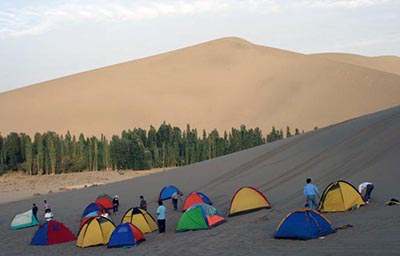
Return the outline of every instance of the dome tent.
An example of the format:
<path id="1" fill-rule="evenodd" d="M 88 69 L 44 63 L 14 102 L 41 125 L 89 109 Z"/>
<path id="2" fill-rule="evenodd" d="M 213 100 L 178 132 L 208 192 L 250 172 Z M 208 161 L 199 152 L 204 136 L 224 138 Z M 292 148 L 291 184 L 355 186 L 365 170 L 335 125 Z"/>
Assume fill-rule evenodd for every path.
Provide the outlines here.
<path id="1" fill-rule="evenodd" d="M 33 238 L 32 237 L 31 245 L 49 245 L 67 242 L 72 241 L 76 239 L 73 233 L 63 224 L 59 222 L 52 220 L 48 221 L 47 220 L 44 224 L 40 225 Z"/>
<path id="2" fill-rule="evenodd" d="M 108 245 L 108 248 L 118 247 L 129 246 L 134 246 L 146 240 L 145 239 L 143 233 L 134 225 L 130 223 L 123 223 L 119 225 L 118 225 L 113 232 L 110 237 Z"/>
<path id="3" fill-rule="evenodd" d="M 121 220 L 121 223 L 130 223 L 134 225 L 138 228 L 144 233 L 150 233 L 158 229 L 158 228 L 157 224 L 152 216 L 146 211 L 138 207 L 134 207 L 127 210 L 127 211 L 124 215 Z"/>
<path id="4" fill-rule="evenodd" d="M 90 219 L 83 225 L 79 231 L 76 244 L 77 246 L 82 248 L 92 246 L 99 245 L 103 245 L 107 244 L 112 233 L 115 229 L 115 226 L 113 222 L 107 218 L 101 217 L 96 217 Z"/>
<path id="5" fill-rule="evenodd" d="M 17 214 L 13 219 L 10 225 L 10 229 L 14 230 L 19 229 L 35 226 L 39 225 L 40 224 L 39 222 L 33 214 L 32 210 L 30 210 L 23 213 Z"/>
<path id="6" fill-rule="evenodd" d="M 261 192 L 256 189 L 252 187 L 242 187 L 237 190 L 233 197 L 231 201 L 229 213 L 230 217 L 255 211 L 267 208 L 271 208 L 269 203 L 267 199 Z"/>
<path id="7" fill-rule="evenodd" d="M 82 219 L 93 212 L 99 212 L 101 214 L 104 208 L 108 214 L 110 212 L 100 204 L 93 202 L 88 205 L 87 206 L 83 212 L 81 218 Z"/>
<path id="8" fill-rule="evenodd" d="M 104 208 L 109 209 L 113 209 L 112 197 L 110 195 L 106 194 L 101 194 L 96 198 L 95 203 L 99 204 Z"/>
<path id="9" fill-rule="evenodd" d="M 345 211 L 353 209 L 357 209 L 361 206 L 366 205 L 361 195 L 353 185 L 343 180 L 339 180 L 331 183 L 327 186 L 322 194 L 318 210 L 322 212 L 334 212 Z"/>
<path id="10" fill-rule="evenodd" d="M 168 185 L 168 186 L 163 187 L 161 191 L 160 192 L 159 196 L 159 200 L 163 201 L 164 200 L 170 199 L 175 192 L 180 192 L 180 190 L 176 187 L 172 185 Z"/>
<path id="11" fill-rule="evenodd" d="M 277 228 L 274 236 L 275 238 L 294 239 L 306 240 L 321 237 L 333 232 L 335 231 L 332 229 L 331 222 L 327 218 L 318 212 L 313 209 L 309 208 L 302 208 L 291 212 L 286 216 L 281 221 Z"/>
<path id="12" fill-rule="evenodd" d="M 183 208 L 182 211 L 186 211 L 189 207 L 197 203 L 203 203 L 207 204 L 212 205 L 212 203 L 210 199 L 204 194 L 200 192 L 193 192 L 188 195 L 183 204 Z"/>
<path id="13" fill-rule="evenodd" d="M 191 230 L 208 229 L 215 226 L 220 224 L 225 221 L 224 217 L 213 207 L 207 204 L 194 204 L 184 212 L 179 221 L 176 230 L 178 232 L 186 231 Z"/>

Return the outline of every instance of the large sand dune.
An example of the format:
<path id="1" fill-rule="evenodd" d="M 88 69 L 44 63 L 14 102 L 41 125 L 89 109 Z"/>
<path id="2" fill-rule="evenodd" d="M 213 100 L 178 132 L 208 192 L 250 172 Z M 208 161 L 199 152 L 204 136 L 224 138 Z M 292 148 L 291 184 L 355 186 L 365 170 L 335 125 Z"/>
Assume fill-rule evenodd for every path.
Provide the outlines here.
<path id="1" fill-rule="evenodd" d="M 189 166 L 117 183 L 85 189 L 51 194 L 21 201 L 1 205 L 0 226 L 2 232 L 1 255 L 124 255 L 128 254 L 141 255 L 328 255 L 398 255 L 400 206 L 385 206 L 384 202 L 393 197 L 400 198 L 400 193 L 398 183 L 400 179 L 400 106 L 380 112 L 300 135 L 233 154 Z M 13 216 L 28 209 L 34 201 L 39 203 L 46 198 L 51 204 L 57 219 L 63 222 L 77 234 L 79 219 L 84 207 L 100 193 L 119 194 L 121 199 L 121 214 L 113 216 L 118 223 L 124 211 L 130 207 L 138 205 L 139 194 L 143 194 L 148 200 L 149 212 L 154 215 L 158 194 L 161 188 L 169 183 L 179 187 L 187 194 L 192 191 L 202 191 L 212 199 L 215 207 L 226 215 L 231 198 L 238 187 L 250 185 L 265 193 L 272 205 L 271 209 L 231 218 L 225 223 L 210 230 L 180 233 L 174 233 L 181 212 L 172 212 L 172 206 L 167 203 L 167 233 L 161 236 L 156 233 L 146 235 L 147 241 L 135 248 L 125 249 L 107 249 L 103 246 L 83 249 L 76 247 L 74 242 L 51 246 L 29 246 L 30 241 L 36 229 L 32 228 L 16 231 L 9 230 L 8 226 Z M 352 212 L 326 214 L 335 227 L 352 223 L 352 228 L 341 230 L 322 239 L 308 241 L 276 240 L 272 238 L 275 229 L 280 221 L 288 212 L 304 205 L 302 191 L 306 177 L 311 177 L 320 190 L 332 181 L 343 179 L 355 185 L 367 180 L 374 182 L 375 186 L 372 196 L 372 202 L 367 206 Z"/>
<path id="2" fill-rule="evenodd" d="M 265 131 L 269 131 L 273 125 L 279 128 L 289 127 L 307 131 L 317 126 L 322 127 L 351 118 L 395 106 L 400 105 L 400 76 L 397 72 L 390 73 L 361 65 L 355 65 L 312 55 L 307 55 L 256 45 L 238 38 L 224 38 L 159 55 L 65 77 L 0 94 L 0 130 L 3 135 L 13 131 L 30 133 L 51 131 L 64 134 L 68 130 L 75 134 L 96 135 L 103 133 L 109 137 L 113 134 L 119 134 L 123 130 L 138 127 L 147 129 L 151 125 L 158 126 L 164 121 L 183 128 L 188 124 L 195 128 L 210 130 L 216 128 L 221 131 L 245 124 L 250 127 L 258 127 Z"/>
<path id="3" fill-rule="evenodd" d="M 319 56 L 328 59 L 340 62 L 346 63 L 377 70 L 395 74 L 400 75 L 400 57 L 394 56 L 387 56 L 369 57 L 358 55 L 353 54 L 337 53 L 325 53 L 323 54 L 315 54 L 315 56 Z"/>

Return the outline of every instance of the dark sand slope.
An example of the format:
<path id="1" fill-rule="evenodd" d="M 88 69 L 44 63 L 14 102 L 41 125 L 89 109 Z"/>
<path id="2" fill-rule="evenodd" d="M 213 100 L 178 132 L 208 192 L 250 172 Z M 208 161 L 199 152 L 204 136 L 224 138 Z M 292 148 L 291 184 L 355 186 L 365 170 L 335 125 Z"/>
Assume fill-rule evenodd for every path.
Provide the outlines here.
<path id="1" fill-rule="evenodd" d="M 231 218 L 225 223 L 210 230 L 181 233 L 173 232 L 182 213 L 172 212 L 170 202 L 167 202 L 168 214 L 166 234 L 160 235 L 156 233 L 146 235 L 147 241 L 135 248 L 125 249 L 107 249 L 103 246 L 84 249 L 79 248 L 73 243 L 50 246 L 30 246 L 29 243 L 36 228 L 14 231 L 7 229 L 11 219 L 16 213 L 24 211 L 31 206 L 32 200 L 27 200 L 1 205 L 3 211 L 0 216 L 1 234 L 1 247 L 0 254 L 5 255 L 152 255 L 336 255 L 399 255 L 400 207 L 382 205 L 391 197 L 400 197 L 398 182 L 400 178 L 400 106 L 391 109 L 352 120 L 277 142 L 190 166 L 122 182 L 82 190 L 51 194 L 47 198 L 50 202 L 58 220 L 63 222 L 77 234 L 80 216 L 86 204 L 90 202 L 100 193 L 119 194 L 122 201 L 121 211 L 116 219 L 118 223 L 124 211 L 133 205 L 137 205 L 141 192 L 147 198 L 150 212 L 154 215 L 158 193 L 164 184 L 174 184 L 182 189 L 186 194 L 192 191 L 201 191 L 209 195 L 217 209 L 226 214 L 233 194 L 240 186 L 251 185 L 265 193 L 272 205 L 271 209 Z M 370 205 L 354 212 L 327 214 L 335 226 L 353 224 L 353 228 L 342 230 L 325 238 L 308 241 L 276 240 L 272 238 L 275 229 L 280 221 L 288 212 L 304 205 L 302 190 L 306 177 L 311 177 L 322 191 L 327 184 L 338 179 L 344 179 L 356 185 L 365 180 L 372 181 L 376 184 L 372 197 L 373 201 Z M 34 199 L 39 203 L 43 200 L 42 196 Z"/>

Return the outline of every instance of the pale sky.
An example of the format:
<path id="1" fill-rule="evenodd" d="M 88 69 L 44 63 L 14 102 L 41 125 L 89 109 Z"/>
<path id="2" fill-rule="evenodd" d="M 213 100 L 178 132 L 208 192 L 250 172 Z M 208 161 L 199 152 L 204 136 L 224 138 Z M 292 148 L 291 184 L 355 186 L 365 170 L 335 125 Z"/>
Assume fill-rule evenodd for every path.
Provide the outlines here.
<path id="1" fill-rule="evenodd" d="M 28 85 L 84 71 L 158 54 L 215 39 L 230 36 L 240 37 L 254 43 L 302 53 L 337 52 L 354 53 L 369 56 L 390 55 L 400 56 L 400 0 L 241 0 L 191 0 L 78 0 L 74 1 L 56 0 L 0 0 L 0 93 Z"/>

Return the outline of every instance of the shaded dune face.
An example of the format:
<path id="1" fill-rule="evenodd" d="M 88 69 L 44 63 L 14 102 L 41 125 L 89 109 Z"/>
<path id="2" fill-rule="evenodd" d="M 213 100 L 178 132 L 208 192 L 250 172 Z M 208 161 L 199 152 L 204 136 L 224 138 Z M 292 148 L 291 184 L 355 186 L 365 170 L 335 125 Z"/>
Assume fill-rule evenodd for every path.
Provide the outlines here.
<path id="1" fill-rule="evenodd" d="M 104 134 L 108 137 L 119 133 L 123 130 L 138 127 L 146 129 L 151 125 L 157 127 L 164 121 L 184 129 L 188 123 L 194 128 L 210 130 L 215 128 L 222 131 L 245 124 L 249 127 L 258 127 L 265 131 L 269 131 L 273 125 L 281 129 L 288 126 L 302 130 L 310 130 L 316 126 L 321 127 L 400 104 L 400 76 L 395 72 L 386 72 L 350 62 L 341 62 L 325 56 L 307 55 L 256 45 L 239 38 L 224 38 L 167 53 L 77 74 L 41 83 L 0 94 L 0 130 L 3 135 L 12 131 L 25 132 L 32 135 L 36 132 L 54 131 L 63 134 L 69 131 L 74 134 L 83 133 L 88 136 Z"/>

